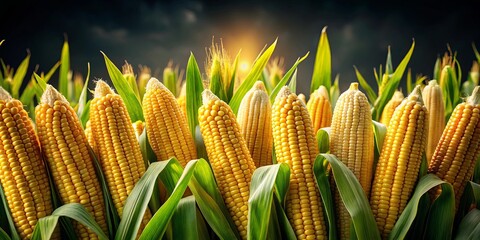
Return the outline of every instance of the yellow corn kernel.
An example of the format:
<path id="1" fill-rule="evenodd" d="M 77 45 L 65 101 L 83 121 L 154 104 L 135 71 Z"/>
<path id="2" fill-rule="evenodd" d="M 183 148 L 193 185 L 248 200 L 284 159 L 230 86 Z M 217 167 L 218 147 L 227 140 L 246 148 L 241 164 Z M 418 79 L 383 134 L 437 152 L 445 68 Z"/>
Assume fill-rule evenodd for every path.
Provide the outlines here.
<path id="1" fill-rule="evenodd" d="M 208 155 L 217 183 L 218 187 L 232 218 L 240 233 L 242 239 L 247 239 L 247 234 L 249 189 L 252 175 L 255 170 L 255 165 L 248 150 L 246 142 L 242 135 L 234 114 L 230 107 L 211 92 L 207 88 L 203 93 L 203 104 L 199 109 L 199 122 L 201 133 L 203 137 Z"/>
<path id="2" fill-rule="evenodd" d="M 309 100 L 307 104 L 307 108 L 312 120 L 313 125 L 314 129 L 314 134 L 321 128 L 330 126 L 332 121 L 332 112 L 331 105 L 329 99 L 329 95 L 327 90 L 324 86 L 320 86 L 319 88 L 312 93 Z"/>
<path id="3" fill-rule="evenodd" d="M 314 175 L 313 170 L 313 163 L 319 151 L 308 110 L 303 102 L 285 86 L 279 92 L 273 105 L 272 116 L 273 135 L 277 162 L 282 163 L 287 163 L 291 168 L 290 185 L 286 205 L 287 215 L 298 239 L 327 239 L 327 232 L 322 210 L 322 203 Z"/>
<path id="4" fill-rule="evenodd" d="M 93 161 L 87 146 L 87 139 L 84 133 L 80 122 L 74 110 L 66 99 L 49 84 L 41 98 L 41 102 L 35 109 L 38 134 L 42 149 L 45 155 L 50 168 L 53 179 L 63 203 L 79 203 L 83 205 L 105 232 L 107 228 L 105 219 L 104 202 L 100 183 L 96 176 Z M 97 235 L 86 227 L 78 223 L 74 223 L 75 229 L 78 237 L 82 239 L 97 239 Z"/>
<path id="5" fill-rule="evenodd" d="M 396 127 L 388 128 L 379 160 L 377 165 L 372 188 L 370 202 L 378 227 L 383 238 L 387 238 L 399 216 L 403 211 L 412 194 L 415 183 L 417 180 L 423 153 L 426 145 L 426 141 L 428 130 L 428 113 L 423 103 L 420 89 L 418 85 L 407 98 L 396 108 L 389 125 Z"/>
<path id="6" fill-rule="evenodd" d="M 272 152 L 273 144 L 271 118 L 271 104 L 263 82 L 257 81 L 250 91 L 245 95 L 240 105 L 237 119 L 244 138 L 245 138 L 249 151 L 255 163 L 256 167 L 259 167 L 272 164 Z"/>
<path id="7" fill-rule="evenodd" d="M 429 131 L 428 133 L 426 151 L 427 160 L 429 163 L 431 159 L 437 145 L 440 140 L 443 131 L 445 127 L 445 112 L 442 91 L 436 80 L 431 80 L 427 86 L 424 89 L 422 93 L 425 105 L 428 111 L 429 115 Z"/>
<path id="8" fill-rule="evenodd" d="M 355 174 L 367 196 L 369 196 L 373 174 L 374 148 L 374 140 L 372 122 L 372 117 L 369 104 L 365 94 L 358 90 L 358 83 L 352 83 L 349 89 L 340 96 L 334 110 L 330 138 L 330 152 L 345 164 Z M 335 191 L 335 198 L 337 210 L 337 220 L 339 228 L 340 239 L 349 239 L 351 217 L 342 202 L 338 191 Z"/>

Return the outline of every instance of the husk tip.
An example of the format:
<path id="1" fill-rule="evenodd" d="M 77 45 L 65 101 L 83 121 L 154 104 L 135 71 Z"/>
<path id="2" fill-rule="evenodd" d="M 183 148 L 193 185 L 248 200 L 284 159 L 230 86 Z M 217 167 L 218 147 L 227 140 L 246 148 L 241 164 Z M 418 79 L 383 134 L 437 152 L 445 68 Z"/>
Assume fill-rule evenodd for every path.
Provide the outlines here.
<path id="1" fill-rule="evenodd" d="M 105 96 L 108 94 L 113 94 L 114 92 L 108 84 L 104 81 L 100 79 L 100 80 L 97 81 L 96 84 L 94 95 L 95 98 L 97 98 Z"/>
<path id="2" fill-rule="evenodd" d="M 68 103 L 67 99 L 51 85 L 49 84 L 47 84 L 46 88 L 41 98 L 41 103 L 47 104 L 52 107 L 54 106 L 55 101 L 60 101 Z"/>

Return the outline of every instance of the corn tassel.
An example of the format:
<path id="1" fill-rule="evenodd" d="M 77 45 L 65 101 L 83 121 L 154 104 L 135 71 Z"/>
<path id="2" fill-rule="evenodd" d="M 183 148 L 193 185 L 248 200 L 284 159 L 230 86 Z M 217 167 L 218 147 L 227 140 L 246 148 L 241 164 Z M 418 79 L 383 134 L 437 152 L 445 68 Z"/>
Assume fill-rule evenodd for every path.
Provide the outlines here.
<path id="1" fill-rule="evenodd" d="M 383 238 L 387 238 L 399 216 L 403 211 L 413 191 L 414 185 L 417 180 L 423 153 L 426 145 L 426 141 L 428 130 L 428 113 L 423 103 L 420 89 L 418 85 L 412 92 L 396 109 L 389 124 L 396 127 L 388 128 L 379 160 L 377 166 L 373 183 L 370 201 L 373 212 L 377 222 L 377 225 Z"/>
<path id="2" fill-rule="evenodd" d="M 345 164 L 355 174 L 367 196 L 369 196 L 373 174 L 374 148 L 374 140 L 372 124 L 372 116 L 370 110 L 370 106 L 366 97 L 362 92 L 358 90 L 358 83 L 352 83 L 349 89 L 340 96 L 337 102 L 333 115 L 330 138 L 330 152 Z M 339 227 L 340 239 L 349 239 L 350 227 L 351 218 L 341 199 L 338 191 L 335 191 L 335 198 L 337 210 L 337 219 Z"/>
<path id="3" fill-rule="evenodd" d="M 431 159 L 437 145 L 440 140 L 443 131 L 445 127 L 445 111 L 443 98 L 442 91 L 436 80 L 432 80 L 424 89 L 422 93 L 425 105 L 429 113 L 429 130 L 427 139 L 427 143 L 426 152 L 427 160 L 429 163 Z"/>
<path id="4" fill-rule="evenodd" d="M 383 111 L 381 115 L 380 122 L 386 126 L 387 128 L 397 106 L 401 104 L 401 103 L 404 98 L 403 92 L 396 90 L 392 98 L 385 106 Z"/>
<path id="5" fill-rule="evenodd" d="M 134 130 L 124 103 L 120 96 L 113 91 L 103 80 L 98 81 L 95 89 L 94 98 L 91 103 L 91 112 L 90 117 L 92 134 L 95 142 L 99 160 L 114 204 L 119 215 L 122 216 L 125 202 L 128 196 L 137 182 L 145 171 L 145 164 L 141 152 L 139 144 L 135 136 Z M 151 215 L 147 208 L 144 216 L 143 223 L 147 223 Z"/>
<path id="6" fill-rule="evenodd" d="M 30 239 L 38 219 L 50 215 L 52 212 L 53 208 L 47 170 L 42 159 L 39 143 L 36 136 L 33 123 L 29 118 L 27 113 L 23 108 L 23 104 L 19 101 L 12 98 L 4 89 L 0 87 L 0 134 L 1 138 L 0 145 L 0 183 L 5 194 L 7 204 L 16 229 L 21 239 Z"/>
<path id="7" fill-rule="evenodd" d="M 50 167 L 53 179 L 63 203 L 79 203 L 83 205 L 105 232 L 107 230 L 104 208 L 104 202 L 100 183 L 97 179 L 92 158 L 87 147 L 87 139 L 84 133 L 80 122 L 75 112 L 63 95 L 58 92 L 52 86 L 48 85 L 41 99 L 41 103 L 37 106 L 35 112 L 39 139 L 47 161 Z M 74 223 L 75 229 L 78 237 L 82 239 L 97 239 L 96 234 L 81 224 Z"/>
<path id="8" fill-rule="evenodd" d="M 476 161 L 480 154 L 480 87 L 477 86 L 470 97 L 463 103 L 457 105 L 450 118 L 432 157 L 428 170 L 429 173 L 433 173 L 443 180 L 452 184 L 454 189 L 456 204 L 457 209 L 466 184 L 472 177 Z M 441 188 L 435 194 L 439 195 Z"/>
<path id="9" fill-rule="evenodd" d="M 244 97 L 240 105 L 237 119 L 244 138 L 246 141 L 248 148 L 256 167 L 259 167 L 272 164 L 272 153 L 273 143 L 271 117 L 271 104 L 263 82 L 257 81 L 253 87 Z"/>
<path id="10" fill-rule="evenodd" d="M 252 175 L 255 169 L 255 165 L 248 150 L 246 142 L 242 135 L 234 114 L 230 107 L 207 89 L 203 93 L 203 104 L 199 109 L 199 121 L 201 133 L 203 137 L 208 155 L 217 183 L 218 187 L 232 218 L 240 233 L 243 240 L 247 238 L 248 209 L 249 189 Z"/>
<path id="11" fill-rule="evenodd" d="M 287 215 L 298 239 L 327 239 L 327 232 L 322 210 L 322 203 L 314 176 L 313 169 L 314 160 L 319 152 L 309 113 L 305 105 L 289 88 L 285 86 L 279 92 L 273 105 L 272 121 L 274 142 L 277 162 L 282 163 L 286 163 L 290 166 L 291 172 L 291 176 L 289 192 L 287 196 Z"/>
<path id="12" fill-rule="evenodd" d="M 332 121 L 332 112 L 331 105 L 329 99 L 329 95 L 327 90 L 324 86 L 320 86 L 319 88 L 312 93 L 309 100 L 307 104 L 307 108 L 312 120 L 313 125 L 314 129 L 315 134 L 320 128 L 329 127 Z"/>
<path id="13" fill-rule="evenodd" d="M 163 84 L 153 77 L 148 82 L 143 102 L 143 106 L 148 139 L 159 161 L 168 159 L 175 156 L 184 167 L 190 160 L 197 158 L 197 155 L 194 140 L 188 128 L 187 121 L 174 96 Z"/>

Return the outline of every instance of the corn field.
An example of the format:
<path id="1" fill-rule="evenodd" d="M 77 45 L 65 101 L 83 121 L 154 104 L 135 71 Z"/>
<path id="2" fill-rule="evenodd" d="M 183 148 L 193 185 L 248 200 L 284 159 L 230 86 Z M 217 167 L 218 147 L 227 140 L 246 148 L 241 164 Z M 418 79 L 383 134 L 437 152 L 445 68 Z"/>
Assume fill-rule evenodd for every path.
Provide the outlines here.
<path id="1" fill-rule="evenodd" d="M 102 51 L 109 80 L 90 80 L 90 65 L 85 78 L 71 73 L 68 41 L 64 43 L 59 61 L 47 72 L 36 72 L 27 77 L 30 54 L 15 68 L 3 63 L 0 73 L 0 239 L 335 239 L 480 239 L 480 102 L 479 71 L 480 55 L 473 44 L 476 59 L 467 77 L 463 76 L 455 54 L 450 51 L 433 64 L 433 77 L 413 76 L 407 67 L 415 47 L 414 42 L 397 67 L 393 67 L 390 50 L 385 64 L 373 70 L 375 78 L 368 82 L 355 67 L 356 78 L 345 91 L 339 88 L 340 77 L 332 79 L 330 46 L 325 28 L 319 38 L 309 94 L 297 92 L 297 69 L 309 54 L 300 57 L 288 70 L 273 57 L 276 41 L 261 52 L 247 74 L 243 76 L 237 73 L 239 54 L 232 61 L 225 49 L 215 45 L 209 50 L 205 73 L 201 71 L 192 52 L 184 72 L 172 65 L 165 67 L 161 81 L 154 77 L 146 67 L 136 71 L 127 63 L 119 69 Z M 48 83 L 58 76 L 57 87 Z"/>

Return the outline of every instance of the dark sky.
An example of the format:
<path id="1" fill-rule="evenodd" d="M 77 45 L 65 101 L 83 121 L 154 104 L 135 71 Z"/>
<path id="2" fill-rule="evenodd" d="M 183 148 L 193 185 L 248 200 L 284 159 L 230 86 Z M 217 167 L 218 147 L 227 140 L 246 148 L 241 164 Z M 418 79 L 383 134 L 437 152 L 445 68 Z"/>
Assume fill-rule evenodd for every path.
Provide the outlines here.
<path id="1" fill-rule="evenodd" d="M 310 57 L 299 66 L 298 80 L 301 91 L 307 91 L 310 81 L 316 47 L 321 30 L 327 25 L 332 53 L 332 68 L 334 74 L 339 73 L 343 91 L 350 81 L 355 81 L 353 65 L 357 66 L 367 79 L 373 79 L 372 69 L 385 61 L 387 46 L 391 45 L 394 65 L 397 65 L 412 43 L 412 37 L 417 43 L 410 66 L 414 74 L 422 73 L 431 77 L 435 58 L 446 50 L 447 43 L 458 52 L 458 58 L 465 71 L 469 69 L 474 58 L 471 42 L 480 45 L 479 6 L 458 1 L 403 1 L 390 5 L 383 1 L 379 3 L 368 1 L 351 2 L 345 1 L 257 1 L 252 0 L 234 1 L 156 1 L 152 0 L 132 1 L 97 1 L 93 0 L 73 1 L 42 1 L 6 0 L 0 2 L 0 39 L 7 39 L 0 49 L 0 57 L 8 64 L 17 66 L 25 56 L 28 48 L 32 54 L 31 62 L 39 65 L 40 70 L 47 71 L 59 58 L 64 35 L 68 36 L 71 49 L 71 60 L 74 71 L 86 72 L 87 61 L 92 64 L 92 77 L 108 79 L 100 50 L 104 51 L 118 66 L 126 59 L 133 65 L 144 64 L 156 69 L 163 69 L 170 59 L 184 69 L 191 50 L 195 54 L 202 70 L 205 59 L 205 48 L 211 44 L 212 38 L 221 39 L 232 58 L 241 47 L 243 59 L 251 61 L 266 44 L 270 44 L 278 37 L 278 44 L 274 56 L 283 56 L 288 67 L 299 57 L 310 51 Z"/>

